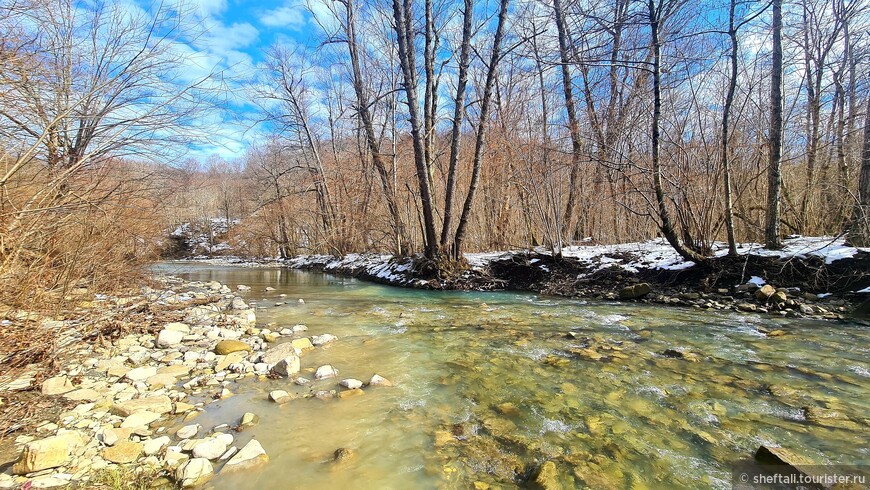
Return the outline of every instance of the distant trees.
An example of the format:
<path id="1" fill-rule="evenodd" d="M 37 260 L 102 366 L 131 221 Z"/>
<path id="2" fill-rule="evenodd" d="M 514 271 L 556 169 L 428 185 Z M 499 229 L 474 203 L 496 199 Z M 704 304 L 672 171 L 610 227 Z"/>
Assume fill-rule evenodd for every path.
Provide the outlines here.
<path id="1" fill-rule="evenodd" d="M 118 280 L 110 276 L 148 249 L 145 238 L 160 224 L 152 218 L 159 199 L 160 168 L 136 160 L 156 160 L 195 140 L 190 121 L 203 98 L 201 91 L 209 75 L 184 78 L 185 58 L 175 44 L 178 39 L 196 37 L 196 29 L 178 9 L 161 4 L 148 11 L 124 2 L 83 3 L 51 0 L 18 0 L 0 5 L 0 125 L 0 157 L 5 165 L 0 172 L 0 282 L 20 289 L 26 280 L 31 286 L 20 293 L 34 301 L 44 290 L 55 290 L 82 279 L 94 282 Z"/>
<path id="2" fill-rule="evenodd" d="M 866 34 L 870 19 L 867 6 L 856 0 L 813 0 L 785 5 L 736 0 L 704 7 L 676 0 L 597 2 L 532 2 L 516 6 L 460 0 L 337 0 L 313 13 L 322 29 L 322 45 L 296 54 L 312 64 L 293 78 L 297 86 L 311 87 L 319 100 L 308 113 L 317 128 L 328 127 L 317 166 L 332 190 L 332 221 L 318 224 L 332 237 L 345 237 L 342 250 L 385 249 L 400 253 L 424 252 L 430 259 L 461 257 L 462 250 L 544 244 L 556 251 L 577 240 L 621 241 L 661 235 L 686 259 L 704 261 L 714 240 L 725 240 L 734 255 L 739 241 L 761 241 L 776 247 L 784 233 L 833 233 L 843 229 L 857 170 L 868 58 Z M 389 239 L 378 231 L 378 224 L 389 224 Z M 324 191 L 311 192 L 319 209 Z M 266 66 L 273 76 L 282 74 L 281 66 Z M 360 186 L 358 193 L 342 184 L 346 181 Z M 312 163 L 319 158 L 306 149 Z M 275 90 L 283 84 L 273 77 Z"/>

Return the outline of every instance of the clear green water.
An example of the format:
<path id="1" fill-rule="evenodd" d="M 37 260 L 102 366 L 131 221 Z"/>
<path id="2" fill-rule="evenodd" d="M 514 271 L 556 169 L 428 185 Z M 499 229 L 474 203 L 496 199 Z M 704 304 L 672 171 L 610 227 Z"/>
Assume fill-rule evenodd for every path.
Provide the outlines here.
<path id="1" fill-rule="evenodd" d="M 586 302 L 515 293 L 430 292 L 393 288 L 320 274 L 295 271 L 168 264 L 159 269 L 193 280 L 217 280 L 230 285 L 247 284 L 254 289 L 244 297 L 269 308 L 258 310 L 258 324 L 308 325 L 310 334 L 333 333 L 340 340 L 302 356 L 303 369 L 331 363 L 345 376 L 365 380 L 376 372 L 395 382 L 396 387 L 368 387 L 364 396 L 338 400 L 298 399 L 280 407 L 266 400 L 269 390 L 309 391 L 283 380 L 247 380 L 232 388 L 238 395 L 210 405 L 197 421 L 205 426 L 235 422 L 247 410 L 261 415 L 261 425 L 238 434 L 239 443 L 256 436 L 269 454 L 271 462 L 257 470 L 216 477 L 209 485 L 217 489 L 350 488 L 473 488 L 475 482 L 503 488 L 518 486 L 544 461 L 554 461 L 564 488 L 730 488 L 732 464 L 747 460 L 762 442 L 781 445 L 823 463 L 870 464 L 870 329 L 856 325 L 628 304 Z M 669 348 L 697 354 L 698 362 L 661 356 Z M 350 448 L 355 456 L 339 464 L 331 461 L 336 448 Z M 314 389 L 337 389 L 337 379 L 317 382 Z M 770 338 L 758 330 L 782 329 L 786 335 Z M 803 407 L 809 407 L 818 419 L 805 420 Z"/>

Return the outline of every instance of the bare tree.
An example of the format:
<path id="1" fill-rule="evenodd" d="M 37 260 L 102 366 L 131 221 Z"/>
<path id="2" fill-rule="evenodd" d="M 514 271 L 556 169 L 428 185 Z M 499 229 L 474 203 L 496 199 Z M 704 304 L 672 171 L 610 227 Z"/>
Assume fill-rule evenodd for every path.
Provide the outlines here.
<path id="1" fill-rule="evenodd" d="M 779 209 L 780 192 L 782 184 L 781 167 L 782 129 L 782 75 L 783 71 L 782 32 L 782 0 L 772 0 L 772 25 L 773 43 L 770 93 L 770 123 L 768 141 L 769 160 L 768 167 L 768 189 L 765 231 L 765 243 L 768 248 L 781 248 L 781 243 L 779 233 Z"/>

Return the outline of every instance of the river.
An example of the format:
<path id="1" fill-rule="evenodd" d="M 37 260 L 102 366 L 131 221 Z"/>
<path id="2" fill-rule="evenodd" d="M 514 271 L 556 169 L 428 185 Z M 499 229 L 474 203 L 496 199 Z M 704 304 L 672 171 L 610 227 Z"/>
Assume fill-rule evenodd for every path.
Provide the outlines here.
<path id="1" fill-rule="evenodd" d="M 267 401 L 269 391 L 281 388 L 299 394 L 321 389 L 337 389 L 337 379 L 319 381 L 309 388 L 280 379 L 246 380 L 232 387 L 236 396 L 210 404 L 196 420 L 205 427 L 237 421 L 245 411 L 260 415 L 260 424 L 237 435 L 239 443 L 256 436 L 271 458 L 260 470 L 217 476 L 209 485 L 215 489 L 458 488 L 503 488 L 523 484 L 545 461 L 555 462 L 555 478 L 567 488 L 730 488 L 732 466 L 751 457 L 760 444 L 778 444 L 821 463 L 854 464 L 870 463 L 870 329 L 860 325 L 644 305 L 553 298 L 524 293 L 434 292 L 390 287 L 322 274 L 274 268 L 246 268 L 167 263 L 157 269 L 186 279 L 252 286 L 244 299 L 257 305 L 258 325 L 308 325 L 307 336 L 331 332 L 340 340 L 302 355 L 303 371 L 328 363 L 340 370 L 340 378 L 369 379 L 375 372 L 394 382 L 394 387 L 366 387 L 364 396 L 334 400 L 298 399 L 281 406 Z M 353 456 L 337 463 L 332 458 L 338 448 L 349 449 Z"/>

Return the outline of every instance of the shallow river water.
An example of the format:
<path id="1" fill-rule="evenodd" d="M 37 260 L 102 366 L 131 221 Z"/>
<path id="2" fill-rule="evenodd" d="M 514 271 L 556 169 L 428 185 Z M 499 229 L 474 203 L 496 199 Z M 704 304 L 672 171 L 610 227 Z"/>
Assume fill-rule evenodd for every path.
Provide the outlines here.
<path id="1" fill-rule="evenodd" d="M 270 462 L 259 469 L 216 477 L 208 485 L 216 489 L 461 488 L 506 488 L 523 485 L 548 460 L 556 464 L 556 477 L 567 488 L 731 488 L 731 466 L 750 457 L 760 444 L 778 444 L 821 463 L 870 464 L 870 329 L 852 324 L 764 317 L 745 314 L 552 298 L 522 293 L 432 292 L 388 287 L 329 275 L 272 268 L 238 268 L 171 263 L 158 270 L 190 279 L 252 286 L 244 300 L 256 303 L 259 326 L 307 324 L 309 335 L 332 333 L 340 340 L 302 355 L 303 371 L 328 363 L 338 368 L 341 378 L 369 379 L 375 372 L 394 382 L 394 387 L 367 387 L 363 396 L 335 400 L 297 399 L 282 406 L 267 401 L 268 391 L 281 389 L 302 394 L 310 390 L 280 379 L 246 380 L 232 387 L 237 396 L 211 404 L 196 420 L 205 427 L 234 422 L 248 410 L 261 416 L 260 424 L 237 435 L 237 443 L 255 437 L 269 453 Z M 338 447 L 350 449 L 354 456 L 336 463 L 332 456 Z M 316 382 L 313 389 L 337 389 L 337 379 Z M 662 354 L 669 349 L 685 353 L 684 359 Z"/>

